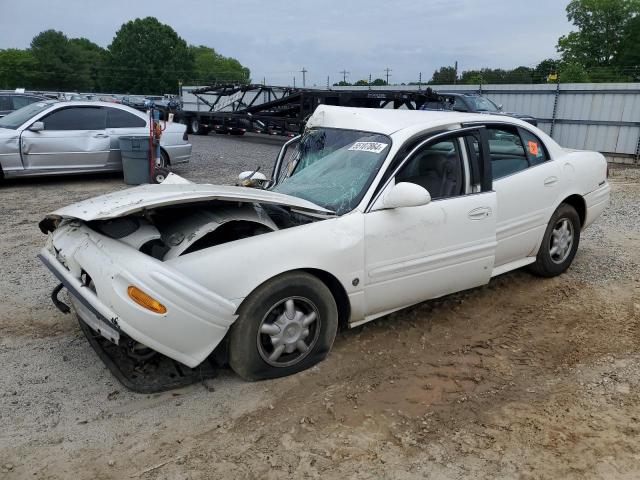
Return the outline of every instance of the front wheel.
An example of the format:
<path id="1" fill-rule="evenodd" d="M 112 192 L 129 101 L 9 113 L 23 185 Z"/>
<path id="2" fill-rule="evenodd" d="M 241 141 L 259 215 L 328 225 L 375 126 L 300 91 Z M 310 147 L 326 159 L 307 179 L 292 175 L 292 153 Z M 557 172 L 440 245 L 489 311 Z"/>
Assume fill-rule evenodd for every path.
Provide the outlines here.
<path id="1" fill-rule="evenodd" d="M 531 265 L 531 270 L 538 275 L 546 277 L 551 277 L 559 275 L 565 271 L 571 264 L 576 254 L 579 242 L 581 225 L 579 216 L 574 207 L 563 202 L 553 214 L 545 232 L 535 263 Z"/>
<path id="2" fill-rule="evenodd" d="M 239 310 L 239 319 L 231 326 L 229 341 L 229 364 L 237 374 L 247 380 L 258 380 L 286 376 L 307 369 L 325 358 L 332 346 L 338 326 L 338 316 L 336 303 L 328 287 L 317 278 L 305 272 L 292 272 L 275 277 L 258 288 L 244 301 Z"/>

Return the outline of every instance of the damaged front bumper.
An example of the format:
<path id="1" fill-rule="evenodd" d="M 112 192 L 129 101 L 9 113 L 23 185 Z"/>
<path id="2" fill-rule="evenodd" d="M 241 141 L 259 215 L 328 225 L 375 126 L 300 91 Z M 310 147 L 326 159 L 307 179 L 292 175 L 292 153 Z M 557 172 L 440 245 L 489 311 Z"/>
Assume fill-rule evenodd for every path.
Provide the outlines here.
<path id="1" fill-rule="evenodd" d="M 204 288 L 162 262 L 144 254 L 123 243 L 95 232 L 80 222 L 68 222 L 55 230 L 39 257 L 70 292 L 73 305 L 81 320 L 112 342 L 117 343 L 121 333 L 166 356 L 190 367 L 194 367 L 201 363 L 223 339 L 228 329 L 237 317 L 235 313 L 237 306 L 228 300 Z M 143 308 L 128 296 L 127 290 L 132 284 L 161 302 L 166 308 L 166 313 L 158 314 Z M 83 280 L 83 275 L 87 275 L 92 281 L 92 289 Z"/>

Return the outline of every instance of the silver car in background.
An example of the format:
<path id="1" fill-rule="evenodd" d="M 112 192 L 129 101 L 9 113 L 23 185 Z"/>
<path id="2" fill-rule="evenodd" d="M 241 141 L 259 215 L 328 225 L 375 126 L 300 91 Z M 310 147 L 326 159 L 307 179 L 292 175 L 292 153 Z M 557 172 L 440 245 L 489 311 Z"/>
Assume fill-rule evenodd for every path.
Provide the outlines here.
<path id="1" fill-rule="evenodd" d="M 62 101 L 50 100 L 31 104 L 0 119 L 0 172 L 4 177 L 95 172 L 122 171 L 122 163 L 119 145 L 119 137 L 135 135 L 149 136 L 149 120 L 147 114 L 126 106 L 107 102 L 89 101 Z M 188 140 L 185 126 L 177 123 L 167 123 L 160 142 L 163 165 L 172 165 L 189 161 L 192 147 Z"/>

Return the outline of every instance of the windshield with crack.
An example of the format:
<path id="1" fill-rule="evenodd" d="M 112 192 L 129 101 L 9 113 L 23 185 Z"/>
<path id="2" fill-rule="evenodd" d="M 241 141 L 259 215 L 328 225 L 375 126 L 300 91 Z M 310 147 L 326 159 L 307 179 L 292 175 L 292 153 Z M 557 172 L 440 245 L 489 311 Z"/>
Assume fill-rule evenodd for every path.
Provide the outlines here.
<path id="1" fill-rule="evenodd" d="M 299 143 L 297 151 L 288 165 L 282 167 L 292 173 L 271 190 L 305 199 L 341 215 L 350 211 L 358 205 L 381 167 L 391 147 L 391 139 L 385 135 L 359 131 L 318 128 L 306 132 Z"/>

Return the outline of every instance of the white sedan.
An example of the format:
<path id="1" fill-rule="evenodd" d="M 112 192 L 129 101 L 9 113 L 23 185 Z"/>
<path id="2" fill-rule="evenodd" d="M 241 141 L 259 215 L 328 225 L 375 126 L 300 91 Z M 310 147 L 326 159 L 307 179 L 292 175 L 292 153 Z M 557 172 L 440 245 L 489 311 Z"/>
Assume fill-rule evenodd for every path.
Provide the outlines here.
<path id="1" fill-rule="evenodd" d="M 48 100 L 34 103 L 13 112 L 0 119 L 0 177 L 35 176 L 97 172 L 122 171 L 122 162 L 119 143 L 120 136 L 149 136 L 149 118 L 147 114 L 121 104 L 92 101 L 65 101 Z M 161 122 L 163 130 L 160 142 L 162 167 L 190 161 L 192 145 L 188 143 L 186 127 L 182 124 Z"/>
<path id="2" fill-rule="evenodd" d="M 339 326 L 353 327 L 422 301 L 486 284 L 493 277 L 524 266 L 542 277 L 558 276 L 568 268 L 576 255 L 581 232 L 599 216 L 610 200 L 606 160 L 597 152 L 565 150 L 539 129 L 512 117 L 471 114 L 319 106 L 308 122 L 304 135 L 285 144 L 278 158 L 271 180 L 256 183 L 259 174 L 244 174 L 245 183 L 262 184 L 255 188 L 193 184 L 180 179 L 157 185 L 147 185 L 101 196 L 63 208 L 47 216 L 39 226 L 50 238 L 39 256 L 67 288 L 80 319 L 112 343 L 135 342 L 193 368 L 216 350 L 223 349 L 231 367 L 246 380 L 284 376 L 306 369 L 323 359 L 330 350 Z"/>

